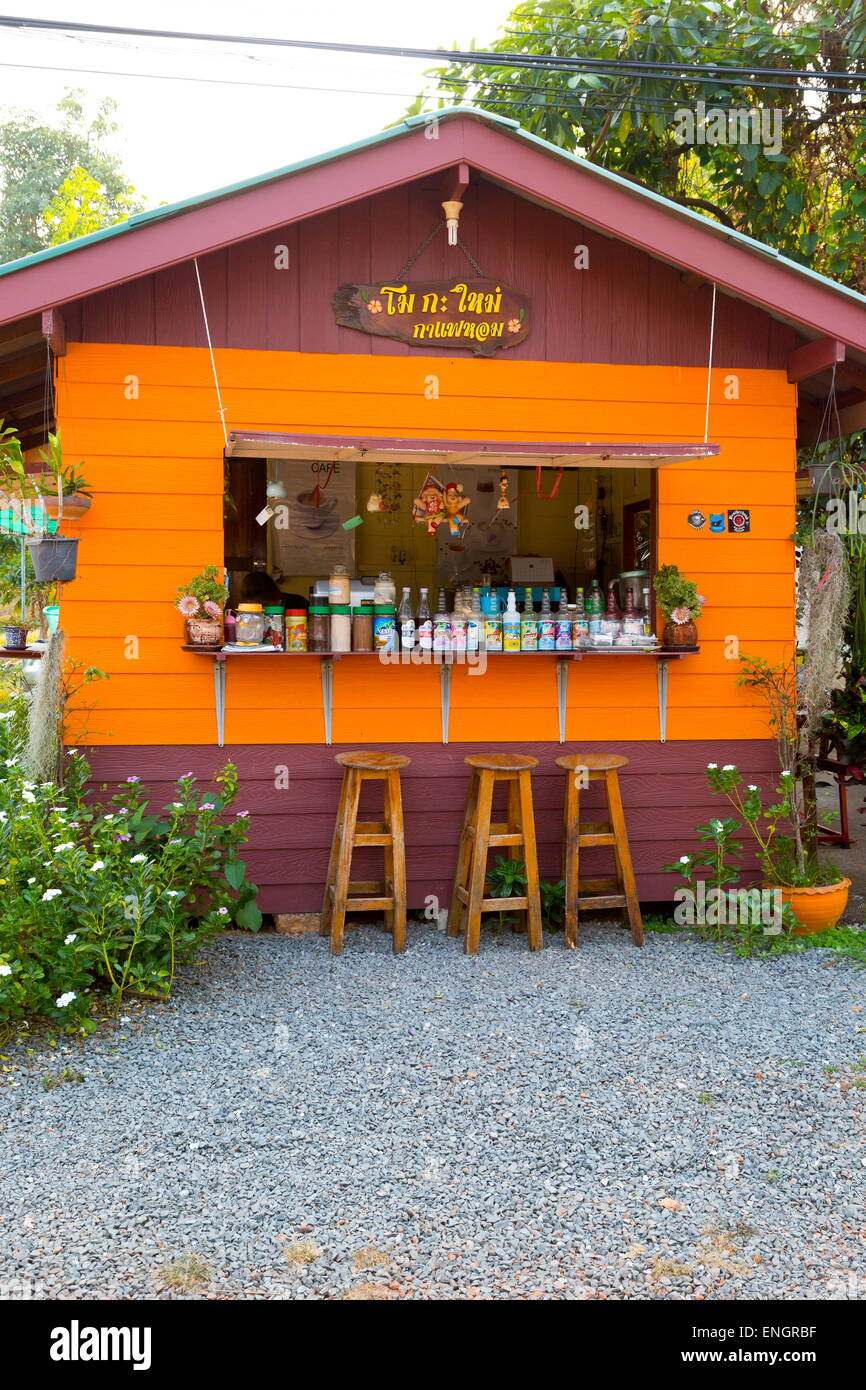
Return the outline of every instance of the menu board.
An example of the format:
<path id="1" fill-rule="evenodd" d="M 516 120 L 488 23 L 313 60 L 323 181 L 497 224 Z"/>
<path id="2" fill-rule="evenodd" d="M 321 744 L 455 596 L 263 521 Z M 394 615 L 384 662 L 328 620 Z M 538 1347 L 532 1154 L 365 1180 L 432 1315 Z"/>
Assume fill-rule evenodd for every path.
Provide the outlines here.
<path id="1" fill-rule="evenodd" d="M 286 575 L 326 576 L 333 563 L 343 563 L 352 573 L 355 559 L 355 530 L 345 530 L 343 524 L 357 514 L 355 462 L 329 462 L 312 460 L 280 459 L 269 461 L 267 476 L 284 484 L 286 497 L 272 501 L 274 516 L 270 522 L 274 564 Z"/>

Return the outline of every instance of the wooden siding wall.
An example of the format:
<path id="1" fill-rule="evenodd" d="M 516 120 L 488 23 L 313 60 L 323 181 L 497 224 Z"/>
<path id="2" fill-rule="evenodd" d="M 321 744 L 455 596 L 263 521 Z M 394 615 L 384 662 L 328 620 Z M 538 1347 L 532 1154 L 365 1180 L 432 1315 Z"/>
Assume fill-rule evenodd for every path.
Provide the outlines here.
<path id="1" fill-rule="evenodd" d="M 80 527 L 79 577 L 64 591 L 62 619 L 73 656 L 110 672 L 110 680 L 87 689 L 97 706 L 87 719 L 93 744 L 202 745 L 214 742 L 212 663 L 181 651 L 182 623 L 173 606 L 176 587 L 204 564 L 222 562 L 222 440 L 208 354 L 204 349 L 71 343 L 59 366 L 58 404 L 67 458 L 84 461 L 96 497 Z M 693 440 L 703 438 L 706 369 L 432 357 L 221 350 L 217 362 L 229 427 L 306 433 L 519 439 Z M 777 660 L 792 643 L 795 392 L 781 371 L 736 369 L 720 355 L 713 375 L 709 438 L 723 445 L 719 459 L 664 467 L 659 474 L 659 562 L 676 562 L 697 582 L 708 603 L 700 624 L 702 652 L 671 671 L 669 739 L 767 739 L 764 711 L 734 685 L 736 648 Z M 334 742 L 362 744 L 384 740 L 429 743 L 440 741 L 438 678 L 427 668 L 376 668 L 371 682 L 366 660 L 340 663 L 335 674 Z M 258 658 L 230 664 L 226 738 L 228 744 L 317 744 L 323 737 L 318 662 Z M 483 678 L 455 673 L 450 737 L 456 742 L 490 738 L 502 743 L 557 739 L 552 662 L 492 664 Z M 568 740 L 658 739 L 655 662 L 634 657 L 612 671 L 600 662 L 574 665 L 569 686 Z M 685 519 L 693 508 L 719 511 L 736 505 L 752 509 L 749 535 L 694 532 Z M 428 400 L 423 389 L 430 372 L 439 376 L 439 399 Z"/>
<path id="2" fill-rule="evenodd" d="M 699 366 L 707 362 L 711 288 L 686 284 L 678 270 L 481 179 L 466 192 L 460 226 L 461 238 L 486 272 L 531 295 L 533 325 L 527 340 L 507 355 L 516 359 Z M 330 304 L 338 284 L 395 277 L 442 215 L 439 187 L 417 182 L 199 259 L 213 342 L 218 347 L 383 356 L 416 355 L 406 346 L 336 326 Z M 175 346 L 206 346 L 193 264 L 189 262 L 90 297 L 64 309 L 68 340 Z M 717 304 L 716 360 L 731 367 L 784 368 L 788 352 L 800 342 L 794 328 L 778 323 L 758 308 L 720 293 Z M 416 280 L 474 273 L 459 250 L 449 249 L 440 234 L 409 272 Z M 575 270 L 575 246 L 588 247 L 588 269 Z M 287 248 L 289 267 L 276 269 L 275 248 Z"/>

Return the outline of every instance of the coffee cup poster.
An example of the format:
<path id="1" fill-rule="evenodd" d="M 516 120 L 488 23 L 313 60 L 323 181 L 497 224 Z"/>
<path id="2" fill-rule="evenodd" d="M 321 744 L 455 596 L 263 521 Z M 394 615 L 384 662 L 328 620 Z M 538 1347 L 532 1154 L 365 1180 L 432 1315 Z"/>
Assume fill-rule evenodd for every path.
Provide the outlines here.
<path id="1" fill-rule="evenodd" d="M 341 563 L 352 569 L 354 565 L 354 529 L 344 530 L 342 524 L 356 515 L 355 482 L 355 463 L 349 462 L 331 463 L 313 460 L 282 459 L 269 461 L 268 476 L 283 483 L 286 496 L 273 504 L 275 514 L 270 523 L 274 563 L 286 574 L 327 574 L 330 564 Z"/>

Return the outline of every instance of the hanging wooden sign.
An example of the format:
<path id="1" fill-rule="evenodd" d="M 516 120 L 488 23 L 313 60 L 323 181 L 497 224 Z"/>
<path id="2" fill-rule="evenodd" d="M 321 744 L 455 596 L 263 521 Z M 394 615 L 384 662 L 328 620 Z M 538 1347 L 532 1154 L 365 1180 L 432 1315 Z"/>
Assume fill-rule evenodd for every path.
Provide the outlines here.
<path id="1" fill-rule="evenodd" d="M 337 324 L 379 336 L 393 338 L 419 348 L 465 349 L 477 355 L 490 355 L 498 350 L 515 346 L 525 339 L 530 327 L 528 298 L 492 280 L 484 279 L 455 280 L 393 284 L 341 285 L 336 292 L 333 304 Z"/>

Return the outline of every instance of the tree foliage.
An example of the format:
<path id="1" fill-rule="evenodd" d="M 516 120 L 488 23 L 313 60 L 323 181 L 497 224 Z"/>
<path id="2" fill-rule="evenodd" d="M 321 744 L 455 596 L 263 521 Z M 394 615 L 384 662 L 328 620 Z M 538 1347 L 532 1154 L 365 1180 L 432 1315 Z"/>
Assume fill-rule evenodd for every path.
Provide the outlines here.
<path id="1" fill-rule="evenodd" d="M 111 99 L 101 102 L 92 118 L 87 117 L 80 92 L 69 91 L 57 106 L 58 120 L 47 124 L 31 111 L 12 112 L 0 126 L 0 264 L 115 223 L 143 208 L 121 167 L 119 158 L 108 146 L 118 127 L 113 118 L 116 105 Z"/>
<path id="2" fill-rule="evenodd" d="M 866 284 L 866 0 L 624 0 L 529 0 L 511 12 L 504 37 L 488 47 L 495 52 L 543 57 L 668 65 L 668 78 L 651 69 L 591 70 L 457 63 L 431 71 L 433 86 L 413 105 L 412 112 L 467 101 L 511 118 L 543 138 L 776 247 L 787 255 L 863 291 Z M 724 143 L 678 141 L 677 110 L 695 110 L 701 100 L 709 108 L 760 109 L 781 116 L 781 148 L 740 138 Z M 827 76 L 839 72 L 864 77 L 858 85 Z M 746 68 L 746 79 L 724 73 L 730 67 Z M 684 65 L 701 65 L 702 72 L 683 72 Z"/>

